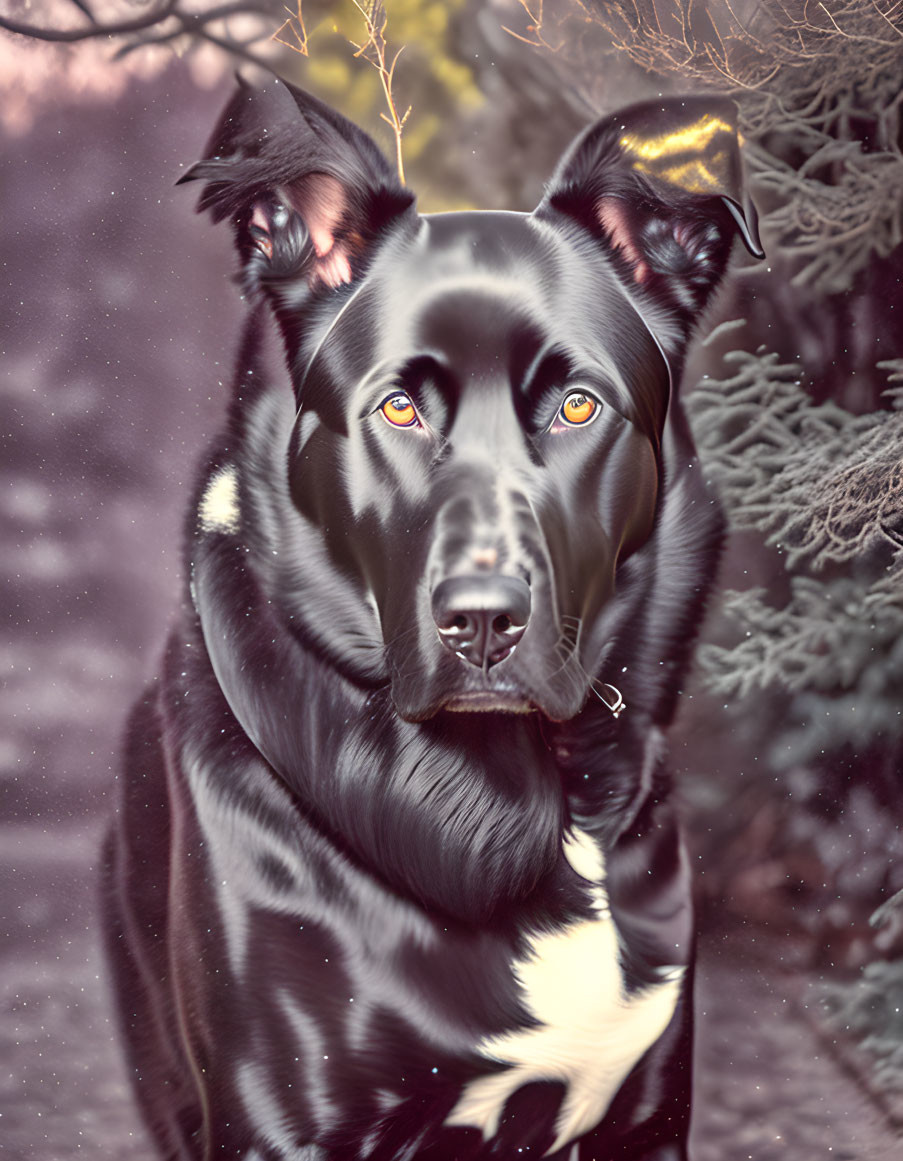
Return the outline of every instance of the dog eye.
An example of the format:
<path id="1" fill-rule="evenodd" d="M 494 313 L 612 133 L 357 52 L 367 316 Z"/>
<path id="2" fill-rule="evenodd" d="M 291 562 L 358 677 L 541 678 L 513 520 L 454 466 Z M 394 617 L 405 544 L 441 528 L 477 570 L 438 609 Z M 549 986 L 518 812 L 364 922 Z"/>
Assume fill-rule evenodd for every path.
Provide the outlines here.
<path id="1" fill-rule="evenodd" d="M 418 424 L 416 412 L 410 399 L 406 394 L 399 392 L 387 398 L 380 406 L 380 410 L 384 418 L 392 425 L 398 427 L 410 427 Z"/>
<path id="2" fill-rule="evenodd" d="M 599 410 L 600 405 L 593 397 L 581 392 L 572 392 L 565 400 L 559 412 L 560 418 L 567 424 L 574 426 L 585 425 L 595 418 Z"/>

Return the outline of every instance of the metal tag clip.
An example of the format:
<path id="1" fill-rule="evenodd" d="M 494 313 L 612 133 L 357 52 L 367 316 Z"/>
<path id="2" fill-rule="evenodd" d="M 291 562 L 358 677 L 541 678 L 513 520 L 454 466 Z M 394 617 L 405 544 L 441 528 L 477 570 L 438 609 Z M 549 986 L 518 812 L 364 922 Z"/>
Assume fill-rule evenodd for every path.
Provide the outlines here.
<path id="1" fill-rule="evenodd" d="M 597 696 L 611 711 L 614 718 L 617 719 L 623 711 L 627 708 L 621 693 L 617 688 L 610 684 L 606 683 L 598 683 L 601 687 L 601 693 L 595 682 L 591 685 L 593 690 Z"/>

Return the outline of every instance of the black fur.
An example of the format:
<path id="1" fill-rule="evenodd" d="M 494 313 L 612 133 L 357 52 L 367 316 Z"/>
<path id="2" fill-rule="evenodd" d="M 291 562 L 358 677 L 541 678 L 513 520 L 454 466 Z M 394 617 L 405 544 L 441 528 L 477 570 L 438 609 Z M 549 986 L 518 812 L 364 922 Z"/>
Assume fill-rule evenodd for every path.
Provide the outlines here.
<path id="1" fill-rule="evenodd" d="M 467 213 L 420 217 L 371 140 L 310 96 L 276 82 L 263 91 L 241 84 L 193 177 L 205 183 L 199 207 L 231 222 L 252 307 L 236 373 L 228 430 L 211 450 L 190 513 L 186 548 L 191 599 L 168 649 L 164 673 L 135 711 L 129 733 L 123 796 L 109 859 L 111 949 L 138 1096 L 164 1158 L 443 1161 L 551 1155 L 572 1161 L 685 1159 L 689 1112 L 692 934 L 688 883 L 668 791 L 662 744 L 714 569 L 722 526 L 674 391 L 690 328 L 724 270 L 736 228 L 755 251 L 755 221 L 743 207 L 731 106 L 721 102 L 637 106 L 591 127 L 568 152 L 535 214 Z"/>

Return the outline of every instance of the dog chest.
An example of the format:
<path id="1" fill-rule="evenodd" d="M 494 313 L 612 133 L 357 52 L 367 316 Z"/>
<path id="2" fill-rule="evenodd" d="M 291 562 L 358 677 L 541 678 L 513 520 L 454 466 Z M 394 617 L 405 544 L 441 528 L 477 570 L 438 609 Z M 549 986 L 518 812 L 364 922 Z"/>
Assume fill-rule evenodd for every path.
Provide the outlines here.
<path id="1" fill-rule="evenodd" d="M 521 1087 L 535 1081 L 561 1081 L 566 1089 L 555 1123 L 555 1141 L 548 1152 L 555 1152 L 599 1123 L 630 1070 L 667 1028 L 679 999 L 684 968 L 666 968 L 656 984 L 628 995 L 619 959 L 619 935 L 611 914 L 604 885 L 604 863 L 600 852 L 586 835 L 578 832 L 565 843 L 565 855 L 575 871 L 590 883 L 594 915 L 562 930 L 531 936 L 525 953 L 511 964 L 524 1006 L 537 1024 L 484 1039 L 476 1048 L 482 1057 L 507 1067 L 468 1083 L 445 1123 L 451 1126 L 477 1127 L 488 1141 L 497 1134 L 506 1101 Z"/>

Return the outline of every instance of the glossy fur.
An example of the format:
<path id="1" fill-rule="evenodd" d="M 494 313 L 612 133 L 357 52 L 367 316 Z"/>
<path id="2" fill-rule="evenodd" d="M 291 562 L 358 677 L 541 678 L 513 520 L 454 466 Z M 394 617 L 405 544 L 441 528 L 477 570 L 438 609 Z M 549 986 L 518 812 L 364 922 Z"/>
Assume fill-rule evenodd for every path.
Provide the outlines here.
<path id="1" fill-rule="evenodd" d="M 714 569 L 722 517 L 703 480 L 675 391 L 689 331 L 724 269 L 735 231 L 755 250 L 755 224 L 744 210 L 730 106 L 696 101 L 637 107 L 593 125 L 566 154 L 537 212 L 419 215 L 368 137 L 308 95 L 274 83 L 262 91 L 241 85 L 193 178 L 205 183 L 200 207 L 231 221 L 252 310 L 239 357 L 228 429 L 211 450 L 190 513 L 186 551 L 191 593 L 161 676 L 132 716 L 120 817 L 110 845 L 110 940 L 137 1094 L 163 1158 L 262 1161 L 468 1161 L 549 1156 L 569 1161 L 685 1159 L 690 1103 L 690 984 L 693 940 L 689 883 L 668 793 L 663 741 Z M 628 709 L 611 714 L 617 690 Z"/>

